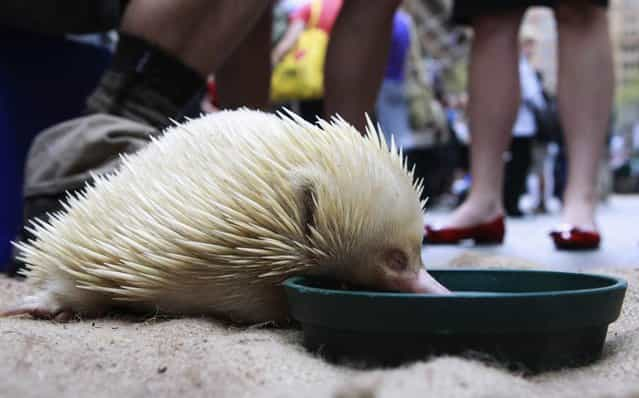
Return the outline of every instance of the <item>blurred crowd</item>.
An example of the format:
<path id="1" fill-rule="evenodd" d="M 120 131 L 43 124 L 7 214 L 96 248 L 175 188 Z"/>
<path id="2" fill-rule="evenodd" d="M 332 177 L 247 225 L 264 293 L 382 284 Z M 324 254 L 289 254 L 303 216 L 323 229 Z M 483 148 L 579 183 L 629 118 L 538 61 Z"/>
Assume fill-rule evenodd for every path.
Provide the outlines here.
<path id="1" fill-rule="evenodd" d="M 469 155 L 470 133 L 468 123 L 468 58 L 473 30 L 450 22 L 452 2 L 445 0 L 406 0 L 394 15 L 391 47 L 386 70 L 371 117 L 379 123 L 390 142 L 391 134 L 396 143 L 403 148 L 411 163 L 416 166 L 417 175 L 425 180 L 430 198 L 443 206 L 456 207 L 463 202 L 471 186 Z M 512 141 L 504 157 L 504 206 L 508 215 L 515 217 L 545 212 L 558 213 L 561 208 L 561 200 L 566 182 L 566 157 L 559 118 L 556 94 L 545 84 L 544 74 L 534 63 L 540 33 L 528 25 L 523 25 L 519 35 L 521 50 L 519 65 L 522 103 L 512 130 Z M 610 192 L 639 192 L 639 169 L 632 164 L 639 147 L 639 120 L 629 143 L 626 134 L 614 134 L 614 118 L 607 133 L 609 148 L 599 176 L 600 200 L 605 201 Z M 312 28 L 312 0 L 278 0 L 274 9 L 271 58 L 274 69 L 283 61 L 284 55 L 295 53 L 301 33 Z M 311 122 L 324 114 L 321 94 L 307 98 L 290 95 L 284 99 L 272 96 L 276 107 L 284 106 L 295 111 Z M 320 18 L 317 25 L 329 35 L 342 4 L 342 0 L 319 0 L 316 5 Z M 202 102 L 202 111 L 211 112 L 218 110 L 215 80 L 212 74 L 208 82 L 208 91 Z"/>

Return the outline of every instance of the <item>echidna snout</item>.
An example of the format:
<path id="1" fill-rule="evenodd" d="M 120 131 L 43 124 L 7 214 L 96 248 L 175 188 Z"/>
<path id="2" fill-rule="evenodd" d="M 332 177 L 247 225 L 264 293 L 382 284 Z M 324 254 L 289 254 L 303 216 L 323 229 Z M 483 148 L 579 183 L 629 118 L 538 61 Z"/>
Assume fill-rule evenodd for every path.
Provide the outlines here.
<path id="1" fill-rule="evenodd" d="M 399 249 L 389 247 L 387 248 L 378 250 L 381 254 L 377 261 L 372 262 L 371 266 L 363 267 L 363 272 L 357 272 L 358 266 L 352 267 L 355 272 L 351 278 L 341 278 L 344 279 L 350 279 L 354 284 L 376 288 L 384 290 L 412 293 L 448 294 L 450 291 L 443 286 L 428 273 L 420 261 L 413 259 L 404 252 Z"/>

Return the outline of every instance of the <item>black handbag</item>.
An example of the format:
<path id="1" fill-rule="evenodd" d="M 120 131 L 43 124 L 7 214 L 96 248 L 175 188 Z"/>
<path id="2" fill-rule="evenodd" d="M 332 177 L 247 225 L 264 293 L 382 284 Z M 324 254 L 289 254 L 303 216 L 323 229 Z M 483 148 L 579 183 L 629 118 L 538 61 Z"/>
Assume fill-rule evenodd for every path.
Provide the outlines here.
<path id="1" fill-rule="evenodd" d="M 536 137 L 539 141 L 546 142 L 555 142 L 560 141 L 562 132 L 556 98 L 554 97 L 546 96 L 545 106 L 539 106 L 530 100 L 527 99 L 523 101 L 524 106 L 528 108 L 533 114 L 536 124 Z"/>

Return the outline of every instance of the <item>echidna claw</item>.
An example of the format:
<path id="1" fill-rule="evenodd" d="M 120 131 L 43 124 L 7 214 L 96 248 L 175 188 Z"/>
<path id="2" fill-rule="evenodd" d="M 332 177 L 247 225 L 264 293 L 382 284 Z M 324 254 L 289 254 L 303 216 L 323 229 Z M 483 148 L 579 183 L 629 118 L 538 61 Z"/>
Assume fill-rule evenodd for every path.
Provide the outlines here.
<path id="1" fill-rule="evenodd" d="M 43 319 L 54 320 L 60 322 L 67 322 L 73 318 L 74 314 L 72 311 L 61 309 L 53 311 L 47 309 L 36 307 L 20 307 L 18 308 L 10 309 L 6 311 L 0 312 L 0 317 L 6 317 L 24 315 L 29 315 L 36 319 Z"/>

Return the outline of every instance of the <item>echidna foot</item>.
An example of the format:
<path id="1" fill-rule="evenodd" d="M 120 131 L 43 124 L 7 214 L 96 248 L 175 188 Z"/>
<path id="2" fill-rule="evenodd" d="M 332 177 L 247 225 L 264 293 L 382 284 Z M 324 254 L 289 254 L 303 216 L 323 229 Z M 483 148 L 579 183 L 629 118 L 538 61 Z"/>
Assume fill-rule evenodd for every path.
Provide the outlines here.
<path id="1" fill-rule="evenodd" d="M 67 322 L 73 318 L 74 312 L 69 309 L 61 307 L 52 303 L 51 300 L 42 300 L 42 298 L 37 296 L 28 296 L 22 304 L 14 308 L 9 309 L 0 313 L 0 317 L 5 317 L 21 315 L 29 315 L 36 319 L 45 319 L 54 320 L 60 322 Z"/>
<path id="2" fill-rule="evenodd" d="M 54 320 L 60 322 L 67 322 L 73 318 L 74 314 L 73 312 L 65 309 L 53 310 L 37 307 L 18 307 L 0 313 L 0 317 L 4 317 L 22 315 L 29 315 L 36 319 L 45 319 Z"/>

